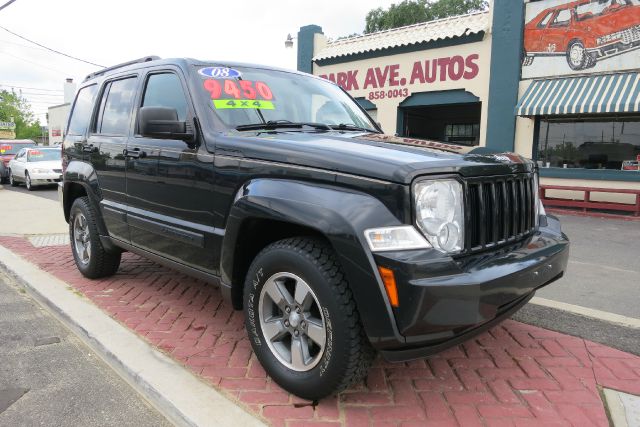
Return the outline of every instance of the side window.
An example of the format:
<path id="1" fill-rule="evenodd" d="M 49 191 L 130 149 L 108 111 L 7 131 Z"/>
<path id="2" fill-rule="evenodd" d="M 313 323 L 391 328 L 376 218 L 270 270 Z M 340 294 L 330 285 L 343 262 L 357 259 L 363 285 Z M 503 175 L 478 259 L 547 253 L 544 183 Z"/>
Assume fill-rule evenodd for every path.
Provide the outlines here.
<path id="1" fill-rule="evenodd" d="M 564 9 L 559 11 L 550 26 L 553 27 L 564 27 L 569 25 L 571 18 L 571 11 L 567 9 Z"/>
<path id="2" fill-rule="evenodd" d="M 553 12 L 548 12 L 546 16 L 539 22 L 537 26 L 539 28 L 545 28 L 550 19 L 553 14 Z"/>
<path id="3" fill-rule="evenodd" d="M 162 73 L 160 74 L 153 74 L 148 78 L 143 100 L 142 107 L 146 107 L 150 106 L 157 107 L 168 107 L 176 109 L 178 116 L 178 120 L 182 121 L 186 120 L 187 112 L 187 101 L 179 78 L 176 74 L 170 73 Z"/>
<path id="4" fill-rule="evenodd" d="M 82 88 L 78 93 L 73 108 L 70 119 L 67 133 L 71 135 L 84 135 L 87 129 L 90 120 L 97 87 L 96 84 Z"/>
<path id="5" fill-rule="evenodd" d="M 135 96 L 137 78 L 132 77 L 113 81 L 106 86 L 102 96 L 101 105 L 96 126 L 96 132 L 101 134 L 116 135 L 127 135 L 129 130 L 130 116 L 132 109 Z"/>

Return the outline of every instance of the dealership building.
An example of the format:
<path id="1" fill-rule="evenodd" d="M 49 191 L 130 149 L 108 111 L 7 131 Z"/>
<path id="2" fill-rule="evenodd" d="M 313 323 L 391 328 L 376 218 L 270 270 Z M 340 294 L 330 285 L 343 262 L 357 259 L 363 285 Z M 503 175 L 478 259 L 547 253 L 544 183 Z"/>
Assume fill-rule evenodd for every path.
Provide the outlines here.
<path id="1" fill-rule="evenodd" d="M 640 7 L 630 0 L 545 0 L 533 2 L 494 0 L 489 10 L 365 35 L 332 40 L 316 25 L 303 26 L 298 33 L 298 69 L 332 80 L 349 92 L 381 125 L 385 132 L 402 136 L 436 140 L 500 151 L 514 151 L 538 162 L 543 184 L 640 189 L 640 49 Z M 632 195 L 593 193 L 592 200 L 634 202 Z M 555 197 L 576 196 L 568 192 L 556 192 Z"/>

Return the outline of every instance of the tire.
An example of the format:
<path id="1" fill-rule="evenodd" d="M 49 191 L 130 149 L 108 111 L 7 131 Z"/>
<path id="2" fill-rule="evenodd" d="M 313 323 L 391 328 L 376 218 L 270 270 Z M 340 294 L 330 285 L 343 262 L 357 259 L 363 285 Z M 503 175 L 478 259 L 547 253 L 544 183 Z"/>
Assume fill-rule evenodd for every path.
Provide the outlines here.
<path id="1" fill-rule="evenodd" d="M 587 67 L 590 61 L 589 56 L 586 50 L 582 41 L 576 39 L 571 41 L 568 45 L 566 55 L 567 62 L 569 66 L 572 70 L 581 70 Z"/>
<path id="2" fill-rule="evenodd" d="M 70 242 L 75 262 L 77 267 L 84 276 L 91 279 L 95 279 L 110 276 L 116 273 L 120 264 L 121 256 L 121 252 L 107 252 L 102 245 L 96 224 L 97 218 L 96 214 L 87 196 L 78 198 L 74 201 L 70 210 L 69 227 Z"/>
<path id="3" fill-rule="evenodd" d="M 351 290 L 333 251 L 327 244 L 320 240 L 299 237 L 282 240 L 269 245 L 256 256 L 248 271 L 244 286 L 245 323 L 253 350 L 267 373 L 284 389 L 304 399 L 316 400 L 341 391 L 365 377 L 375 354 L 365 335 Z M 282 288 L 287 289 L 287 294 L 273 291 Z M 275 338 L 268 341 L 266 333 Z M 294 298 L 305 301 L 300 305 Z M 294 353 L 302 356 L 294 358 Z"/>
<path id="4" fill-rule="evenodd" d="M 9 181 L 11 186 L 13 187 L 17 187 L 18 185 L 17 181 L 15 181 L 14 177 L 11 170 L 9 168 Z"/>
<path id="5" fill-rule="evenodd" d="M 33 191 L 35 188 L 32 184 L 30 176 L 28 172 L 26 170 L 25 173 L 25 184 L 28 191 Z"/>

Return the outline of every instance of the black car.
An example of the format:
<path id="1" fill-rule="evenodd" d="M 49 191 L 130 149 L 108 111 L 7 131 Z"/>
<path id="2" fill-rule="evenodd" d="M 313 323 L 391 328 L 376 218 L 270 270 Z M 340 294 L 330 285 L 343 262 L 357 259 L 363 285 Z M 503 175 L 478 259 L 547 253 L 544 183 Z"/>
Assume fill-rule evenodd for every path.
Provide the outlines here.
<path id="1" fill-rule="evenodd" d="M 115 274 L 123 251 L 130 251 L 219 285 L 227 301 L 245 314 L 247 332 L 255 353 L 270 376 L 284 388 L 303 398 L 317 399 L 342 390 L 365 376 L 376 351 L 392 362 L 426 357 L 481 333 L 527 303 L 536 290 L 562 276 L 567 264 L 569 243 L 556 218 L 545 214 L 539 201 L 537 171 L 533 162 L 511 153 L 481 154 L 461 146 L 384 135 L 362 108 L 339 86 L 320 78 L 301 73 L 254 65 L 149 57 L 99 71 L 86 77 L 76 96 L 63 144 L 64 179 L 59 188 L 77 267 L 89 279 Z"/>

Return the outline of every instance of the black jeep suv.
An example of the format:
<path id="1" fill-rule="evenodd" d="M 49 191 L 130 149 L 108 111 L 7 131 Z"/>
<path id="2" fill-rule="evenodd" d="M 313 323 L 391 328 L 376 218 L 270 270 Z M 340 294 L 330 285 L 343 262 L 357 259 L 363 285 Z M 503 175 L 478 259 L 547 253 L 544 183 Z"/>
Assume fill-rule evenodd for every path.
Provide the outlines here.
<path id="1" fill-rule="evenodd" d="M 59 189 L 77 268 L 89 279 L 115 274 L 123 251 L 131 251 L 220 286 L 223 294 L 234 308 L 245 312 L 247 332 L 255 353 L 270 376 L 285 389 L 304 398 L 315 399 L 334 393 L 363 378 L 377 349 L 388 361 L 400 361 L 424 357 L 466 340 L 502 320 L 526 303 L 537 289 L 561 277 L 567 263 L 569 243 L 556 218 L 546 215 L 539 201 L 537 173 L 534 163 L 512 153 L 480 154 L 461 146 L 384 135 L 362 108 L 336 84 L 311 75 L 254 65 L 149 57 L 99 71 L 88 76 L 79 89 L 71 113 L 63 146 L 64 179 Z"/>

